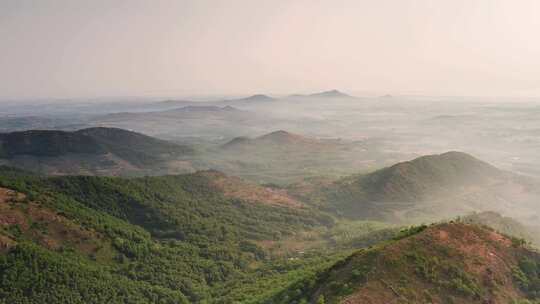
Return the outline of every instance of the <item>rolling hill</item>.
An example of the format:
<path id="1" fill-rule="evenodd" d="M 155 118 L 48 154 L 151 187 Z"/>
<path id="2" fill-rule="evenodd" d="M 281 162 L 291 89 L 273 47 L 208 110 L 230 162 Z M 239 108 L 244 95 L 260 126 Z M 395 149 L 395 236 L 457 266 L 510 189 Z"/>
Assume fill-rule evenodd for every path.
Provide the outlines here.
<path id="1" fill-rule="evenodd" d="M 538 299 L 540 255 L 524 247 L 521 240 L 502 235 L 491 229 L 463 223 L 445 223 L 427 227 L 423 226 L 415 227 L 405 231 L 393 241 L 359 251 L 316 275 L 303 279 L 272 299 L 269 303 L 341 303 L 345 304 L 422 303 L 502 303 L 528 303 Z"/>
<path id="2" fill-rule="evenodd" d="M 438 155 L 423 156 L 413 160 L 399 163 L 363 176 L 347 178 L 339 182 L 342 187 L 347 187 L 364 189 L 366 198 L 371 201 L 405 201 L 409 202 L 427 199 L 431 196 L 443 194 L 447 192 L 453 192 L 457 189 L 470 185 L 489 184 L 491 180 L 503 178 L 505 174 L 496 168 L 465 153 L 459 152 L 449 152 Z"/>
<path id="3" fill-rule="evenodd" d="M 114 128 L 89 128 L 72 132 L 51 130 L 33 130 L 0 134 L 0 155 L 4 164 L 48 174 L 118 174 L 143 170 L 149 170 L 161 165 L 168 160 L 180 158 L 193 152 L 191 148 L 174 144 L 138 133 Z"/>
<path id="4" fill-rule="evenodd" d="M 325 138 L 321 139 L 298 134 L 283 130 L 278 130 L 255 137 L 236 137 L 216 147 L 212 147 L 200 155 L 200 163 L 208 168 L 213 168 L 229 174 L 262 183 L 273 183 L 281 185 L 308 177 L 324 175 L 331 176 L 341 176 L 354 173 L 362 168 L 373 167 L 377 160 L 374 152 L 366 141 L 349 141 L 333 138 Z M 363 155 L 363 159 L 358 158 Z"/>
<path id="5" fill-rule="evenodd" d="M 321 208 L 347 217 L 406 222 L 432 221 L 442 217 L 451 217 L 476 211 L 496 211 L 529 222 L 534 222 L 537 214 L 534 202 L 540 197 L 537 188 L 538 182 L 500 170 L 467 154 L 460 152 L 448 152 L 438 155 L 423 156 L 410 161 L 403 162 L 366 174 L 359 174 L 339 179 L 335 182 L 303 187 L 292 186 L 290 192 Z"/>
<path id="6" fill-rule="evenodd" d="M 221 146 L 226 149 L 262 149 L 267 148 L 288 149 L 292 150 L 297 149 L 303 149 L 309 147 L 317 148 L 314 146 L 324 147 L 325 142 L 311 138 L 281 130 L 278 130 L 255 138 L 239 137 L 234 138 L 230 141 Z"/>

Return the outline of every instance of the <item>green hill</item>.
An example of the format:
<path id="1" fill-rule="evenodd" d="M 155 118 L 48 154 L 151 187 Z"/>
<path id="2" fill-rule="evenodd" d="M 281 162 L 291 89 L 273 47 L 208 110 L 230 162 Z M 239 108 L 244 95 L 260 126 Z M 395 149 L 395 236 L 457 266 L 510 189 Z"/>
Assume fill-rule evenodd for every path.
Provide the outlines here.
<path id="1" fill-rule="evenodd" d="M 0 156 L 5 164 L 29 170 L 52 174 L 114 174 L 120 172 L 134 171 L 158 167 L 168 160 L 192 154 L 192 148 L 178 145 L 134 132 L 113 128 L 90 128 L 71 132 L 51 130 L 33 130 L 0 134 L 1 149 Z"/>
<path id="2" fill-rule="evenodd" d="M 460 223 L 447 223 L 427 227 L 422 226 L 403 231 L 401 236 L 390 242 L 357 252 L 315 275 L 304 279 L 293 285 L 266 303 L 345 303 L 349 304 L 418 303 L 502 303 L 537 303 L 532 301 L 538 300 L 540 288 L 539 281 L 540 255 L 523 247 L 523 241 L 502 235 L 490 229 L 479 226 Z"/>
<path id="3" fill-rule="evenodd" d="M 349 176 L 333 182 L 324 181 L 318 184 L 298 184 L 290 187 L 291 193 L 319 208 L 347 217 L 382 220 L 406 223 L 437 220 L 443 217 L 448 218 L 476 211 L 496 211 L 522 218 L 530 217 L 535 212 L 534 202 L 539 196 L 532 183 L 525 178 L 516 176 L 498 169 L 465 153 L 457 152 L 448 152 L 443 154 L 424 156 L 369 173 Z"/>
<path id="4" fill-rule="evenodd" d="M 448 152 L 443 154 L 423 156 L 410 161 L 402 162 L 366 175 L 348 178 L 339 181 L 339 186 L 343 189 L 362 189 L 367 200 L 374 201 L 416 201 L 426 199 L 434 195 L 449 193 L 461 187 L 465 187 L 472 184 L 476 185 L 489 183 L 493 179 L 500 177 L 504 174 L 500 170 L 465 153 L 459 152 Z"/>

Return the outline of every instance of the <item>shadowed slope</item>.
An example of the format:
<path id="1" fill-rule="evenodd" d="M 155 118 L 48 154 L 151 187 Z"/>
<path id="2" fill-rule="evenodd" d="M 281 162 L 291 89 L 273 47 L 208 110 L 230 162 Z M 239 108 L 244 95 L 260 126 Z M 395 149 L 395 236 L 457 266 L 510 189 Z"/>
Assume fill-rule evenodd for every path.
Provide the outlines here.
<path id="1" fill-rule="evenodd" d="M 0 134 L 1 149 L 0 154 L 6 164 L 30 170 L 53 174 L 104 174 L 115 175 L 122 172 L 135 171 L 142 169 L 150 169 L 161 164 L 168 159 L 180 157 L 194 153 L 191 148 L 174 144 L 138 133 L 121 129 L 100 127 L 79 130 L 72 132 L 49 130 L 33 130 Z"/>

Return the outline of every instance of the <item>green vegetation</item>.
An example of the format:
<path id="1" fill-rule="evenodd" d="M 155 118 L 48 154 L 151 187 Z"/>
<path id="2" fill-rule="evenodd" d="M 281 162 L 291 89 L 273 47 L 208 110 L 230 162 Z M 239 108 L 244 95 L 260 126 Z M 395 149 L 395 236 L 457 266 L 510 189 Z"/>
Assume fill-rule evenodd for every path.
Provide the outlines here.
<path id="1" fill-rule="evenodd" d="M 139 281 L 130 280 L 121 275 L 115 274 L 106 268 L 69 253 L 58 253 L 45 250 L 36 245 L 21 243 L 0 258 L 0 303 L 114 303 L 190 303 L 180 292 Z"/>
<path id="2" fill-rule="evenodd" d="M 11 286 L 13 294 L 27 294 L 29 286 L 22 283 L 36 281 L 57 282 L 58 288 L 69 289 L 78 298 L 85 299 L 84 295 L 93 293 L 82 283 L 80 288 L 75 284 L 55 278 L 60 273 L 65 273 L 65 278 L 71 277 L 70 263 L 54 262 L 72 258 L 75 265 L 85 265 L 79 269 L 81 280 L 100 280 L 105 284 L 111 280 L 126 282 L 136 290 L 162 290 L 166 295 L 170 294 L 185 298 L 192 302 L 207 302 L 219 296 L 211 292 L 228 282 L 239 282 L 258 275 L 261 279 L 249 289 L 263 288 L 268 291 L 274 279 L 282 284 L 304 275 L 302 270 L 295 276 L 291 274 L 284 275 L 283 269 L 301 269 L 305 264 L 295 262 L 288 266 L 289 260 L 270 256 L 256 243 L 265 240 L 278 241 L 293 235 L 299 231 L 335 225 L 331 217 L 307 208 L 293 208 L 260 204 L 226 197 L 213 187 L 208 175 L 199 174 L 128 179 L 105 177 L 58 177 L 48 178 L 30 175 L 18 170 L 4 168 L 0 177 L 0 185 L 27 194 L 27 201 L 34 201 L 79 225 L 82 230 L 95 231 L 101 245 L 90 251 L 69 245 L 67 239 L 61 236 L 54 240 L 65 244 L 50 252 L 44 249 L 19 245 L 12 247 L 6 257 L 4 272 L 25 273 L 13 282 L 22 281 Z M 19 244 L 30 240 L 32 233 L 23 233 L 14 225 L 2 233 Z M 49 265 L 54 268 L 50 271 L 45 269 L 37 273 L 16 271 L 17 267 L 33 267 L 34 259 L 50 261 L 41 263 L 43 268 Z M 17 252 L 39 250 L 22 264 L 15 263 Z M 235 298 L 244 293 L 228 289 L 229 297 Z M 36 298 L 49 289 L 45 286 L 35 293 Z M 63 291 L 56 290 L 47 296 L 61 296 Z M 32 225 L 31 231 L 37 231 L 41 224 Z M 136 292 L 126 291 L 127 296 L 136 296 Z M 54 265 L 62 265 L 67 269 L 56 269 Z M 315 255 L 312 259 L 329 260 Z M 233 285 L 239 289 L 248 288 L 242 285 Z M 110 296 L 104 291 L 103 296 Z"/>
<path id="3" fill-rule="evenodd" d="M 513 276 L 515 281 L 517 281 L 520 287 L 530 298 L 540 301 L 540 258 L 537 256 L 525 256 L 518 261 L 518 266 L 513 268 Z"/>
<path id="4" fill-rule="evenodd" d="M 400 230 L 400 231 L 394 238 L 393 236 L 393 240 L 398 240 L 403 239 L 408 237 L 419 233 L 425 230 L 428 227 L 425 225 L 421 225 L 417 226 L 413 226 Z"/>

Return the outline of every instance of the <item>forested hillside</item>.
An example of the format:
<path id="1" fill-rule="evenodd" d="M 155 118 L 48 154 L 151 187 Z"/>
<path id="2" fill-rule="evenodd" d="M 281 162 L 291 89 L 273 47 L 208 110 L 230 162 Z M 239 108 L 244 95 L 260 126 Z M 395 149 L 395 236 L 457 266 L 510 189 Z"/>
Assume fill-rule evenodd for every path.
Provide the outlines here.
<path id="1" fill-rule="evenodd" d="M 3 292 L 10 303 L 29 301 L 37 304 L 42 298 L 71 298 L 80 303 L 99 303 L 106 297 L 113 302 L 124 303 L 129 298 L 152 304 L 156 298 L 168 303 L 175 303 L 183 299 L 193 302 L 209 301 L 216 298 L 211 292 L 227 282 L 240 279 L 272 259 L 260 245 L 266 241 L 276 242 L 303 231 L 308 231 L 318 227 L 332 227 L 335 221 L 329 216 L 305 207 L 262 203 L 219 191 L 212 179 L 214 174 L 198 174 L 128 179 L 109 177 L 40 177 L 14 169 L 2 168 L 0 182 L 5 194 L 0 211 L 1 245 L 5 253 L 2 258 Z M 251 190 L 252 195 L 268 190 L 260 189 Z"/>

